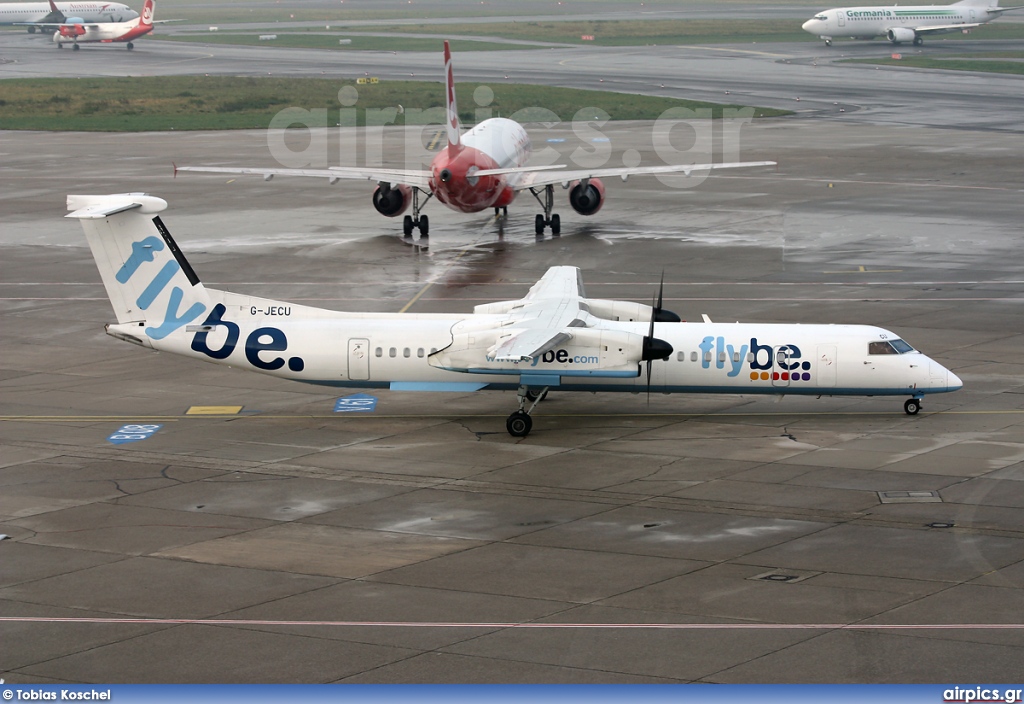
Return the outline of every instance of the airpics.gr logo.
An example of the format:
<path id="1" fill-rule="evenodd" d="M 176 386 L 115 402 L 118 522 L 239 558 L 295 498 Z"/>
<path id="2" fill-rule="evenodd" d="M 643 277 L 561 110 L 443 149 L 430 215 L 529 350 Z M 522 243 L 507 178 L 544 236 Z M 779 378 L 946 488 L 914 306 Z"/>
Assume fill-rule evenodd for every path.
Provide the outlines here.
<path id="1" fill-rule="evenodd" d="M 701 351 L 701 366 L 708 370 L 713 362 L 718 370 L 728 368 L 727 377 L 738 377 L 745 367 L 748 368 L 751 381 L 811 381 L 811 362 L 803 359 L 801 350 L 797 345 L 789 344 L 773 346 L 760 344 L 755 336 L 751 338 L 749 344 L 735 345 L 726 342 L 724 337 L 706 336 L 698 346 Z"/>

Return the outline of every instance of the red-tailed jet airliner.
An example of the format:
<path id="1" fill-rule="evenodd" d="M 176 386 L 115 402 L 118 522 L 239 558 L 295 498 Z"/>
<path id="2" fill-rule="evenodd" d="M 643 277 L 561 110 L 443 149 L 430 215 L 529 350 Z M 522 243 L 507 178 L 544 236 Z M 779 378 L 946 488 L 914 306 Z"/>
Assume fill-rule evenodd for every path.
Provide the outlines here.
<path id="1" fill-rule="evenodd" d="M 425 238 L 429 231 L 428 217 L 420 213 L 432 196 L 453 210 L 465 213 L 476 213 L 492 208 L 504 214 L 519 192 L 529 190 L 545 210 L 536 216 L 535 225 L 538 236 L 549 226 L 553 234 L 560 233 L 560 217 L 554 213 L 553 186 L 560 184 L 569 191 L 569 203 L 577 213 L 587 216 L 597 213 L 603 205 L 605 188 L 601 178 L 664 173 L 689 173 L 714 169 L 774 165 L 772 161 L 576 169 L 565 169 L 563 165 L 547 166 L 525 166 L 531 154 L 531 139 L 522 125 L 508 118 L 492 118 L 481 122 L 466 133 L 462 133 L 457 108 L 449 42 L 444 41 L 446 83 L 446 120 L 447 146 L 434 157 L 429 170 L 340 167 L 325 169 L 250 168 L 182 166 L 174 170 L 242 174 L 261 174 L 267 181 L 276 175 L 327 177 L 332 183 L 340 179 L 377 180 L 378 185 L 373 194 L 373 205 L 378 212 L 388 217 L 401 216 L 412 205 L 412 214 L 404 216 L 403 231 L 408 237 L 416 227 Z"/>

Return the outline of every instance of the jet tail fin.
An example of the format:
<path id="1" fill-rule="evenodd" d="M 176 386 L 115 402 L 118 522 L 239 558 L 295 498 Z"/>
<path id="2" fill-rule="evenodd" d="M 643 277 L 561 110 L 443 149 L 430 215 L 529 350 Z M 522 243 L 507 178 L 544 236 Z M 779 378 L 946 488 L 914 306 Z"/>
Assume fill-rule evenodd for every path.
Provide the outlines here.
<path id="1" fill-rule="evenodd" d="M 196 319 L 211 307 L 210 297 L 157 214 L 168 206 L 163 199 L 140 193 L 106 195 L 71 195 L 67 196 L 68 217 L 78 219 L 81 223 L 121 330 L 130 327 L 139 344 L 151 345 L 150 340 L 159 340 Z"/>
<path id="2" fill-rule="evenodd" d="M 144 27 L 150 27 L 152 26 L 155 14 L 155 4 L 154 0 L 145 0 L 142 12 L 140 15 L 139 26 Z"/>
<path id="3" fill-rule="evenodd" d="M 449 41 L 444 40 L 444 55 L 446 82 L 446 125 L 448 144 L 449 149 L 458 149 L 461 145 L 460 139 L 461 125 L 459 120 L 456 99 L 451 56 Z"/>

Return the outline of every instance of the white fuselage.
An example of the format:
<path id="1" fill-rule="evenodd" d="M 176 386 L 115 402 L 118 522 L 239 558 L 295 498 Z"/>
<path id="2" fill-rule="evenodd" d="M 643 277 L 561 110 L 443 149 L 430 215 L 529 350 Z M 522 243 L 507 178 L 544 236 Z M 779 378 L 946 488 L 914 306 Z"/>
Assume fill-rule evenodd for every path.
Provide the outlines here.
<path id="1" fill-rule="evenodd" d="M 90 2 L 56 2 L 57 8 L 68 18 L 79 18 L 84 22 L 109 22 L 114 23 L 125 22 L 138 17 L 139 13 L 122 3 Z M 52 13 L 48 2 L 29 2 L 27 3 L 0 3 L 0 25 L 7 25 L 48 21 L 47 17 Z"/>
<path id="2" fill-rule="evenodd" d="M 206 316 L 202 326 L 179 327 L 157 340 L 133 324 L 108 326 L 109 334 L 157 349 L 300 381 L 342 387 L 368 387 L 416 390 L 513 389 L 523 384 L 581 391 L 646 390 L 647 380 L 640 363 L 612 372 L 602 369 L 602 353 L 591 346 L 574 347 L 571 340 L 532 361 L 518 364 L 490 362 L 483 353 L 459 355 L 449 350 L 460 330 L 490 330 L 503 315 L 475 315 L 342 313 L 210 290 L 220 303 Z M 881 328 L 857 325 L 823 325 L 656 323 L 654 336 L 671 344 L 675 351 L 668 360 L 653 362 L 650 391 L 665 393 L 701 393 L 916 396 L 955 390 L 962 384 L 952 372 L 920 352 L 869 354 L 869 343 L 899 337 Z M 602 329 L 647 335 L 647 324 L 601 321 Z M 482 332 L 481 350 L 489 343 Z"/>
<path id="3" fill-rule="evenodd" d="M 958 4 L 950 5 L 890 6 L 874 6 L 835 8 L 819 13 L 801 26 L 805 31 L 824 38 L 841 37 L 868 39 L 884 35 L 895 29 L 913 30 L 922 27 L 975 24 L 986 22 L 998 17 L 1000 13 L 990 13 L 985 7 Z"/>

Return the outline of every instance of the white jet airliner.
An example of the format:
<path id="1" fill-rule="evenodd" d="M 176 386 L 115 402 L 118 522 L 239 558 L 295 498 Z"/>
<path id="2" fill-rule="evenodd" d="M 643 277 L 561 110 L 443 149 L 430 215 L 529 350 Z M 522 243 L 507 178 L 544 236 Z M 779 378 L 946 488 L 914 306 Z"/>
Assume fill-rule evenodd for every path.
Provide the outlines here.
<path id="1" fill-rule="evenodd" d="M 929 35 L 970 30 L 1000 17 L 1003 12 L 1024 9 L 1024 7 L 998 8 L 998 0 L 962 0 L 951 5 L 898 6 L 874 6 L 835 8 L 819 13 L 802 25 L 803 30 L 822 38 L 827 46 L 831 46 L 833 37 L 849 37 L 853 39 L 871 39 L 884 35 L 891 43 L 913 42 L 914 46 L 923 44 L 924 37 Z"/>
<path id="2" fill-rule="evenodd" d="M 138 17 L 138 13 L 123 3 L 105 2 L 62 2 L 56 3 L 50 2 L 0 3 L 0 25 L 28 25 L 28 33 L 35 33 L 38 28 L 44 31 L 55 31 L 58 26 L 66 21 L 91 22 L 121 22 L 130 20 Z"/>
<path id="3" fill-rule="evenodd" d="M 209 167 L 177 166 L 174 172 L 181 171 L 263 175 L 267 181 L 277 175 L 326 177 L 331 184 L 340 179 L 359 179 L 379 182 L 371 198 L 375 209 L 384 216 L 395 217 L 403 214 L 412 205 L 412 214 L 404 216 L 403 231 L 409 237 L 415 227 L 424 238 L 429 234 L 429 218 L 420 211 L 432 197 L 457 212 L 474 213 L 493 208 L 504 215 L 519 191 L 529 190 L 545 210 L 535 218 L 535 229 L 539 236 L 549 226 L 553 234 L 560 233 L 560 216 L 554 213 L 553 185 L 560 184 L 569 191 L 569 204 L 580 215 L 589 216 L 598 212 L 603 205 L 605 188 L 601 178 L 620 177 L 645 174 L 701 172 L 716 169 L 776 165 L 773 161 L 600 168 L 569 170 L 562 165 L 525 167 L 531 153 L 531 139 L 521 124 L 507 118 L 492 118 L 481 122 L 463 135 L 458 115 L 449 42 L 444 41 L 446 84 L 447 148 L 441 150 L 433 160 L 429 170 L 341 167 L 313 169 Z"/>
<path id="4" fill-rule="evenodd" d="M 658 305 L 586 298 L 577 267 L 552 266 L 523 299 L 479 305 L 469 314 L 346 313 L 204 288 L 159 216 L 168 203 L 152 195 L 130 194 L 67 196 L 68 216 L 81 222 L 118 322 L 105 326 L 111 336 L 146 347 L 298 381 L 329 386 L 419 391 L 518 390 L 519 408 L 506 421 L 511 435 L 525 437 L 532 427 L 531 412 L 549 390 L 621 392 L 906 396 L 905 413 L 916 414 L 925 395 L 961 389 L 960 378 L 886 329 L 861 325 L 743 324 L 685 323 Z"/>

